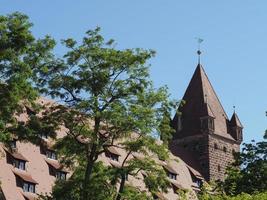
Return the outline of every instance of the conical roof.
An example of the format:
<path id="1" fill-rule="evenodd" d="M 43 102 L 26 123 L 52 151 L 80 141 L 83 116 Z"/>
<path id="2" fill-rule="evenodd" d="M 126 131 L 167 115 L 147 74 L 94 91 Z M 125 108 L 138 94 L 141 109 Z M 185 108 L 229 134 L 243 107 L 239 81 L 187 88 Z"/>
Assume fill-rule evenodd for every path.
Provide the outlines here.
<path id="1" fill-rule="evenodd" d="M 227 132 L 227 124 L 228 118 L 209 80 L 202 66 L 199 63 L 196 69 L 191 80 L 185 93 L 183 99 L 186 103 L 178 109 L 182 114 L 183 127 L 182 131 L 182 135 L 188 135 L 199 134 L 200 130 L 200 125 L 199 120 L 203 115 L 210 116 L 214 117 L 214 126 L 215 128 L 214 133 L 228 138 L 233 138 Z M 174 124 L 177 117 L 175 115 Z"/>
<path id="2" fill-rule="evenodd" d="M 240 120 L 239 119 L 238 115 L 234 112 L 230 121 L 231 126 L 236 126 L 242 128 L 243 128 L 243 127 Z"/>

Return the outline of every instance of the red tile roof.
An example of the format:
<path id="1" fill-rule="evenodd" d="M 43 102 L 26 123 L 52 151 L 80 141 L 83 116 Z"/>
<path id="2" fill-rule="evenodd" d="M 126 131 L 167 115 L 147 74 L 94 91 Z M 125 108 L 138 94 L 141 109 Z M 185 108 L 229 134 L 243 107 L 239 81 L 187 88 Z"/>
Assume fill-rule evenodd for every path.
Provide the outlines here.
<path id="1" fill-rule="evenodd" d="M 29 200 L 37 200 L 38 197 L 36 197 L 38 196 L 32 193 L 26 192 L 24 192 L 21 194 Z"/>
<path id="2" fill-rule="evenodd" d="M 5 149 L 5 151 L 13 157 L 13 158 L 21 160 L 28 162 L 28 159 L 27 159 L 21 154 L 15 151 L 13 152 L 8 151 L 10 150 Z"/>
<path id="3" fill-rule="evenodd" d="M 115 147 L 111 146 L 112 147 L 108 147 L 108 151 L 113 154 L 120 156 L 121 156 L 119 152 L 117 151 Z"/>
<path id="4" fill-rule="evenodd" d="M 169 164 L 165 165 L 162 166 L 168 171 L 174 174 L 177 174 L 178 176 L 178 172 L 179 171 L 175 170 L 175 168 L 174 168 Z"/>
<path id="5" fill-rule="evenodd" d="M 14 169 L 12 170 L 14 174 L 24 180 L 24 181 L 36 184 L 38 184 L 31 176 L 31 175 L 26 172 L 25 172 L 21 170 L 18 170 Z"/>
<path id="6" fill-rule="evenodd" d="M 46 163 L 53 167 L 54 169 L 59 170 L 65 172 L 69 172 L 65 169 L 64 168 L 57 160 L 53 160 L 48 158 L 45 158 Z"/>

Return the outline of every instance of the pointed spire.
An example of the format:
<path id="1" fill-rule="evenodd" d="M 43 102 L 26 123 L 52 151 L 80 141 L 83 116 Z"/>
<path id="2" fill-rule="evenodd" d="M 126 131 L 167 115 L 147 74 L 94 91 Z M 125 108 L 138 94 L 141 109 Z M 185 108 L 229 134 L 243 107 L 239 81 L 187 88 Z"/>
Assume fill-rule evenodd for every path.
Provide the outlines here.
<path id="1" fill-rule="evenodd" d="M 208 116 L 214 118 L 214 132 L 219 135 L 232 139 L 232 137 L 227 133 L 228 129 L 227 124 L 228 118 L 207 76 L 201 64 L 198 64 L 196 68 L 192 78 L 188 86 L 183 99 L 187 103 L 178 109 L 182 113 L 183 125 L 183 130 L 188 132 L 184 134 L 190 134 L 197 133 L 199 121 L 201 117 Z"/>
<path id="2" fill-rule="evenodd" d="M 239 119 L 238 115 L 235 113 L 235 110 L 231 118 L 230 122 L 231 126 L 236 127 L 238 127 L 243 128 L 243 127 L 240 120 Z"/>

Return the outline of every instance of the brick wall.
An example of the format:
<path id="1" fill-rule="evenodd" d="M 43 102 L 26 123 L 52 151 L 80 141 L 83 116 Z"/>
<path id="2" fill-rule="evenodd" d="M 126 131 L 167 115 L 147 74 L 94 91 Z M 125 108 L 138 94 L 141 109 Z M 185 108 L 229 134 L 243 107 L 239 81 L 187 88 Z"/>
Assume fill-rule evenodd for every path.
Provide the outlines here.
<path id="1" fill-rule="evenodd" d="M 225 177 L 225 171 L 228 165 L 234 161 L 233 152 L 238 152 L 239 150 L 239 145 L 233 142 L 226 139 L 220 138 L 219 138 L 215 135 L 209 135 L 209 179 L 212 180 L 223 180 Z"/>

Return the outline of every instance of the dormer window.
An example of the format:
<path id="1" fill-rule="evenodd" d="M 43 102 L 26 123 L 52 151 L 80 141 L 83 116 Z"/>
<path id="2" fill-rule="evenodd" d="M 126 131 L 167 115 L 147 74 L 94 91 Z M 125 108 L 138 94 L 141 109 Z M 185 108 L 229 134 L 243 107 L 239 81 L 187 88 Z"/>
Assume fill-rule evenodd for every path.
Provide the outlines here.
<path id="1" fill-rule="evenodd" d="M 48 139 L 48 134 L 46 133 L 41 133 L 40 136 L 42 139 Z"/>
<path id="2" fill-rule="evenodd" d="M 67 173 L 68 173 L 64 168 L 57 160 L 49 159 L 45 158 L 45 160 L 47 163 L 49 167 L 49 173 L 51 176 L 55 176 L 58 180 L 66 180 Z"/>
<path id="3" fill-rule="evenodd" d="M 21 170 L 25 170 L 26 169 L 25 165 L 26 167 L 26 161 L 21 160 L 17 159 L 14 159 L 13 164 L 14 167 L 20 169 Z"/>
<path id="4" fill-rule="evenodd" d="M 210 117 L 205 117 L 201 118 L 201 129 L 205 131 L 207 130 L 214 131 L 214 118 Z"/>
<path id="5" fill-rule="evenodd" d="M 16 149 L 17 148 L 16 144 L 16 140 L 12 140 L 10 143 L 10 147 L 13 149 Z"/>
<path id="6" fill-rule="evenodd" d="M 167 174 L 168 178 L 175 180 L 177 179 L 177 174 L 178 174 L 174 168 L 169 165 L 163 165 L 163 167 L 165 170 Z"/>
<path id="7" fill-rule="evenodd" d="M 170 179 L 176 180 L 177 178 L 177 174 L 176 174 L 169 172 L 167 173 L 169 174 L 167 174 Z"/>
<path id="8" fill-rule="evenodd" d="M 38 184 L 31 176 L 31 175 L 25 172 L 23 172 L 19 170 L 12 170 L 14 174 L 16 177 L 16 182 L 17 186 L 21 187 L 22 188 L 24 192 L 28 192 L 35 193 L 35 188 L 36 184 Z"/>
<path id="9" fill-rule="evenodd" d="M 28 192 L 35 193 L 35 184 L 33 183 L 28 182 L 24 181 L 23 184 L 23 190 L 24 192 Z"/>
<path id="10" fill-rule="evenodd" d="M 36 114 L 36 112 L 31 108 L 27 106 L 25 106 L 26 110 L 26 112 L 28 115 L 29 116 L 35 116 Z"/>
<path id="11" fill-rule="evenodd" d="M 115 154 L 108 152 L 105 153 L 106 157 L 110 158 L 110 159 L 115 161 L 119 161 L 119 156 Z"/>
<path id="12" fill-rule="evenodd" d="M 47 150 L 46 153 L 47 158 L 54 159 L 52 160 L 57 160 L 57 155 L 55 151 L 51 150 Z"/>
<path id="13" fill-rule="evenodd" d="M 67 173 L 63 171 L 59 171 L 59 169 L 56 173 L 56 178 L 59 180 L 66 180 Z"/>
<path id="14" fill-rule="evenodd" d="M 116 147 L 109 147 L 105 153 L 106 157 L 110 158 L 111 160 L 119 162 L 117 161 L 119 161 L 119 157 L 120 155 L 116 149 L 114 148 Z"/>

